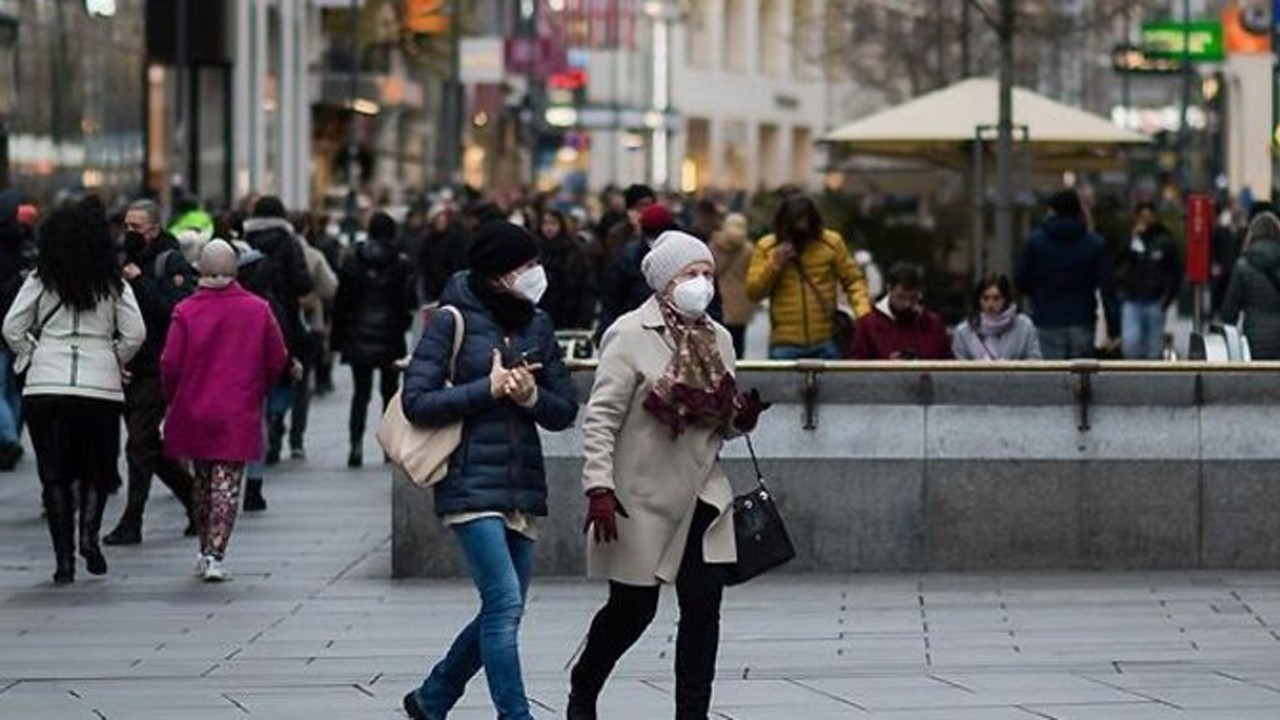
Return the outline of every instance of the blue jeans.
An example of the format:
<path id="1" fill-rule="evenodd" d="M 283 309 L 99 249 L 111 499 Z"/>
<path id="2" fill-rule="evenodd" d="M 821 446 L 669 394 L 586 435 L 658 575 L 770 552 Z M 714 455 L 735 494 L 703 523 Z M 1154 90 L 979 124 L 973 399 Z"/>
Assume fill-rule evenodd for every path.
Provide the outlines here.
<path id="1" fill-rule="evenodd" d="M 534 543 L 524 536 L 507 529 L 501 517 L 479 519 L 454 527 L 466 562 L 481 598 L 481 608 L 477 617 L 459 633 L 445 657 L 437 664 L 416 692 L 417 704 L 431 717 L 444 718 L 464 693 L 467 682 L 484 667 L 493 704 L 500 720 L 532 720 L 522 678 L 518 642 L 518 633 L 531 576 Z"/>
<path id="2" fill-rule="evenodd" d="M 808 346 L 796 345 L 774 345 L 769 348 L 769 360 L 791 361 L 803 359 L 830 360 L 842 360 L 841 352 L 834 341 L 829 341 L 822 343 Z"/>
<path id="3" fill-rule="evenodd" d="M 1122 331 L 1123 353 L 1125 358 L 1139 360 L 1143 359 L 1156 360 L 1162 359 L 1165 339 L 1166 313 L 1160 302 L 1139 302 L 1125 301 L 1122 306 Z"/>
<path id="4" fill-rule="evenodd" d="M 11 443 L 18 443 L 21 425 L 21 395 L 18 389 L 16 377 L 13 371 L 13 355 L 8 352 L 0 352 L 0 442 Z"/>
<path id="5" fill-rule="evenodd" d="M 264 449 L 268 444 L 268 419 L 272 414 L 283 414 L 291 409 L 294 397 L 294 390 L 291 384 L 280 383 L 270 391 L 264 404 L 263 443 Z M 258 480 L 264 479 L 266 466 L 263 458 L 248 462 L 246 469 L 246 478 Z"/>
<path id="6" fill-rule="evenodd" d="M 1065 327 L 1042 327 L 1037 329 L 1043 360 L 1063 360 L 1091 358 L 1097 354 L 1094 344 L 1095 330 L 1092 326 L 1067 326 Z"/>

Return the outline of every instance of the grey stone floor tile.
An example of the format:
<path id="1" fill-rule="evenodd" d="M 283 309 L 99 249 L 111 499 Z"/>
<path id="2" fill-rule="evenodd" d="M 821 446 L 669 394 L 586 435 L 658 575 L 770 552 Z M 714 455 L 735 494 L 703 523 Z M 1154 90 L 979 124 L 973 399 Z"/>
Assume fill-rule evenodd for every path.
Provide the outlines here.
<path id="1" fill-rule="evenodd" d="M 38 488 L 30 459 L 0 484 L 0 679 L 0 719 L 191 720 L 316 717 L 399 718 L 400 695 L 418 683 L 477 609 L 476 591 L 468 580 L 389 580 L 390 481 L 382 467 L 345 471 L 345 395 L 316 402 L 308 462 L 282 464 L 267 480 L 268 513 L 240 518 L 228 560 L 235 581 L 209 587 L 190 577 L 195 544 L 181 537 L 182 509 L 158 484 L 148 507 L 144 545 L 106 550 L 111 573 L 55 591 L 47 580 L 53 562 L 38 508 Z M 1269 623 L 1280 623 L 1280 572 L 1046 572 L 767 577 L 726 592 L 714 716 L 723 720 L 810 720 L 880 718 L 895 720 L 1277 720 L 1280 716 L 1279 640 Z M 522 657 L 536 718 L 560 718 L 567 693 L 566 666 L 607 592 L 604 585 L 577 578 L 535 578 L 522 631 Z M 676 602 L 666 590 L 655 623 L 619 665 L 600 703 L 608 720 L 653 720 L 671 716 Z M 482 674 L 474 680 L 452 718 L 493 718 Z M 117 495 L 107 513 L 114 521 L 124 499 Z M 365 457 L 377 457 L 370 433 Z"/>

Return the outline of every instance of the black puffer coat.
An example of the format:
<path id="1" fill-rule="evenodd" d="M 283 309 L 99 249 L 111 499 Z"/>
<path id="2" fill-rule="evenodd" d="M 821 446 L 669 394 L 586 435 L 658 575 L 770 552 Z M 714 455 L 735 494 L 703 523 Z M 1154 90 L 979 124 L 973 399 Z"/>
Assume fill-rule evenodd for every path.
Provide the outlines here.
<path id="1" fill-rule="evenodd" d="M 351 365 L 382 366 L 404 357 L 407 351 L 405 336 L 412 321 L 415 291 L 412 266 L 393 244 L 378 240 L 360 242 L 342 266 L 334 310 L 333 345 L 342 355 L 343 361 Z"/>
<path id="2" fill-rule="evenodd" d="M 463 420 L 462 444 L 453 454 L 448 475 L 435 488 L 435 510 L 440 515 L 479 511 L 520 511 L 536 515 L 547 515 L 547 486 L 538 426 L 555 432 L 572 427 L 578 411 L 577 393 L 562 359 L 549 317 L 538 310 L 526 328 L 508 337 L 466 284 L 467 273 L 459 273 L 449 282 L 441 301 L 462 311 L 466 332 L 457 359 L 453 386 L 447 388 L 455 322 L 451 314 L 439 311 L 418 345 L 404 381 L 403 402 L 406 417 L 417 426 L 431 427 Z M 536 405 L 527 410 L 509 400 L 493 398 L 489 382 L 495 348 L 508 357 L 519 357 L 521 353 L 533 353 L 544 367 L 537 372 L 538 394 Z"/>
<path id="3" fill-rule="evenodd" d="M 305 257 L 301 244 L 287 220 L 276 218 L 252 218 L 244 222 L 246 242 L 265 256 L 265 267 L 260 271 L 266 273 L 267 286 L 261 294 L 271 301 L 291 356 L 298 358 L 307 357 L 310 338 L 301 314 L 300 299 L 312 291 L 313 284 L 305 262 Z"/>

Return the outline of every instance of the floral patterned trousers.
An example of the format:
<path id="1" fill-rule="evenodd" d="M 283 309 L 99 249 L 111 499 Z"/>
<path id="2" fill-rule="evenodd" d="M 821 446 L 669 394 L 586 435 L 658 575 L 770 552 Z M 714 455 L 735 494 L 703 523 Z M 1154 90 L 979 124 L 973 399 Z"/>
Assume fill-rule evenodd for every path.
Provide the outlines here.
<path id="1" fill-rule="evenodd" d="M 231 462 L 198 460 L 193 462 L 195 484 L 194 493 L 195 516 L 198 526 L 202 554 L 211 556 L 219 560 L 223 559 L 239 509 L 241 488 L 245 473 L 246 464 L 242 462 Z"/>

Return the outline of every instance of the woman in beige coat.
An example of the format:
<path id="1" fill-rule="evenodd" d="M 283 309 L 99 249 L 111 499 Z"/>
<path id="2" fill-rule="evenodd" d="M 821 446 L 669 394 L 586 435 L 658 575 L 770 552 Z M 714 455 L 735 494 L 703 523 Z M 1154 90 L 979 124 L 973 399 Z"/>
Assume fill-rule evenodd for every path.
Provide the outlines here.
<path id="1" fill-rule="evenodd" d="M 655 295 L 635 311 L 621 317 L 604 335 L 595 383 L 583 422 L 585 460 L 584 483 L 589 502 L 588 575 L 610 580 L 609 602 L 595 615 L 582 656 L 572 672 L 568 717 L 572 720 L 596 719 L 596 699 L 614 666 L 654 619 L 661 584 L 675 584 L 681 613 L 676 652 L 676 718 L 707 718 L 718 647 L 720 602 L 727 569 L 735 560 L 731 486 L 716 460 L 725 437 L 752 429 L 762 408 L 758 394 L 738 395 L 734 377 L 734 348 L 728 331 L 705 315 L 714 294 L 715 262 L 706 244 L 683 232 L 670 231 L 659 237 L 641 267 Z"/>
<path id="2" fill-rule="evenodd" d="M 716 265 L 716 279 L 723 306 L 724 324 L 732 337 L 737 358 L 741 359 L 745 351 L 745 332 L 756 312 L 757 304 L 748 297 L 746 281 L 751 258 L 754 252 L 754 244 L 749 240 L 747 219 L 739 213 L 733 213 L 726 218 L 722 229 L 713 236 L 710 244 Z"/>

